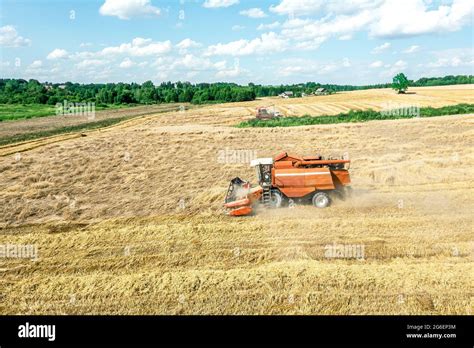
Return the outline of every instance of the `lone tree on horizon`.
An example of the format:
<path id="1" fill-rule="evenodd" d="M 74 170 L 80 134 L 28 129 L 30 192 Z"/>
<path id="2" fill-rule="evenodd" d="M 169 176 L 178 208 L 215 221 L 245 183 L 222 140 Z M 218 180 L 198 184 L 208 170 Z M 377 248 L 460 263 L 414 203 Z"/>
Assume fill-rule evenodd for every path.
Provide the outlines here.
<path id="1" fill-rule="evenodd" d="M 399 94 L 401 93 L 405 93 L 409 85 L 409 81 L 405 74 L 401 73 L 400 73 L 393 77 L 392 87 L 395 91 L 396 89 Z"/>

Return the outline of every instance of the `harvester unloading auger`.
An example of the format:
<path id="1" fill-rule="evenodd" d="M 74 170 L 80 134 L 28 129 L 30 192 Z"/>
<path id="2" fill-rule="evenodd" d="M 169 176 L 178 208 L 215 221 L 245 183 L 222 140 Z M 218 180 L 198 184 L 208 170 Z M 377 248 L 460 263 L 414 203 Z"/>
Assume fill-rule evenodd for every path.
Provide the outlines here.
<path id="1" fill-rule="evenodd" d="M 326 159 L 321 156 L 307 156 L 301 157 L 283 152 L 273 158 L 261 158 L 252 160 L 250 165 L 256 169 L 259 185 L 252 187 L 250 183 L 237 177 L 232 179 L 226 195 L 224 205 L 229 215 L 236 216 L 248 215 L 252 213 L 254 204 L 260 203 L 269 208 L 279 208 L 286 202 L 290 200 L 310 200 L 315 207 L 322 208 L 329 206 L 333 195 L 344 197 L 350 189 L 350 176 L 348 171 L 350 160 L 346 159 L 336 159 L 332 158 Z"/>

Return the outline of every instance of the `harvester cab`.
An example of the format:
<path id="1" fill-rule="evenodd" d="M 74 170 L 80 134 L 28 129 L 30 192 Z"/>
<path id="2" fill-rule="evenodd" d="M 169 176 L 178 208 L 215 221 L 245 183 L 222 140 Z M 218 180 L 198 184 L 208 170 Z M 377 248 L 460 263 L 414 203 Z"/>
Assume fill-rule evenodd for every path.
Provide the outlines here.
<path id="1" fill-rule="evenodd" d="M 270 187 L 272 183 L 272 174 L 273 162 L 273 158 L 258 158 L 260 159 L 255 159 L 251 161 L 250 166 L 255 168 L 257 177 L 258 179 L 259 185 L 263 187 L 267 186 Z"/>
<path id="2" fill-rule="evenodd" d="M 256 203 L 261 203 L 268 208 L 277 208 L 282 206 L 285 201 L 296 200 L 300 202 L 307 200 L 317 207 L 322 208 L 329 206 L 332 196 L 343 197 L 348 193 L 350 184 L 349 167 L 350 160 L 345 158 L 325 158 L 319 155 L 315 156 L 295 156 L 285 152 L 277 155 L 273 158 L 261 158 L 252 160 L 250 164 L 256 170 L 258 185 L 253 188 L 249 182 L 236 177 L 232 180 L 228 189 L 224 205 L 229 215 L 238 216 L 251 214 Z"/>

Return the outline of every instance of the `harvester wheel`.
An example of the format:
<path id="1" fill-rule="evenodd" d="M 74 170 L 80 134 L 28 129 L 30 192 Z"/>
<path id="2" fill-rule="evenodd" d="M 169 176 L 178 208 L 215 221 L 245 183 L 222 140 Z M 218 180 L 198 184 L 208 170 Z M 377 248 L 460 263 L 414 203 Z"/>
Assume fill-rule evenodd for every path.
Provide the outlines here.
<path id="1" fill-rule="evenodd" d="M 269 204 L 270 208 L 280 208 L 282 205 L 283 201 L 283 197 L 280 191 L 278 190 L 273 189 L 269 192 L 271 192 L 270 200 Z"/>
<path id="2" fill-rule="evenodd" d="M 320 208 L 325 208 L 329 206 L 330 204 L 330 199 L 327 193 L 323 192 L 319 192 L 315 193 L 312 199 L 312 202 L 315 207 Z"/>

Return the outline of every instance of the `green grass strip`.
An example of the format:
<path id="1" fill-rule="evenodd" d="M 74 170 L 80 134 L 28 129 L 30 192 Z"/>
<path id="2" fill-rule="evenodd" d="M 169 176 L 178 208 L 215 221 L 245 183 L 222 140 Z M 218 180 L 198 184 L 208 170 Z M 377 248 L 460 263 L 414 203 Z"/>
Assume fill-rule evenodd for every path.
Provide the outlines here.
<path id="1" fill-rule="evenodd" d="M 24 119 L 28 119 L 40 117 L 55 116 L 56 114 L 56 109 L 54 105 L 36 104 L 0 104 L 0 122 L 5 121 L 12 121 Z M 138 105 L 118 104 L 120 105 L 110 104 L 103 104 L 95 106 L 95 111 L 106 110 L 123 109 L 132 107 Z"/>
<path id="2" fill-rule="evenodd" d="M 375 120 L 390 120 L 412 118 L 416 117 L 412 113 L 406 112 L 406 109 L 394 109 L 384 113 L 370 109 L 368 110 L 351 110 L 347 113 L 342 113 L 335 115 L 313 116 L 307 115 L 300 117 L 284 117 L 268 120 L 262 120 L 254 119 L 242 122 L 235 126 L 239 128 L 260 127 L 286 127 L 342 123 L 359 122 L 363 122 Z M 419 117 L 428 117 L 474 113 L 474 104 L 456 104 L 458 105 L 446 106 L 438 108 L 426 107 L 419 108 Z"/>

